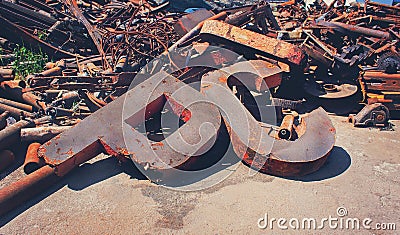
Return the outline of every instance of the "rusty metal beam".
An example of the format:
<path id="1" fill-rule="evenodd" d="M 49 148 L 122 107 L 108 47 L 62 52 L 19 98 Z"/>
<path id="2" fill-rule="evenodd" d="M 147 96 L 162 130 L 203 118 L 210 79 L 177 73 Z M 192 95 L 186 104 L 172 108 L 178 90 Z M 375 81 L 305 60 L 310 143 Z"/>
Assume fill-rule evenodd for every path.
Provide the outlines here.
<path id="1" fill-rule="evenodd" d="M 211 36 L 215 37 L 222 41 L 231 42 L 235 44 L 254 51 L 260 54 L 275 58 L 280 61 L 296 65 L 303 65 L 306 61 L 306 55 L 300 48 L 292 44 L 248 30 L 244 29 L 215 20 L 206 20 L 202 28 L 201 33 L 202 37 Z"/>
<path id="2" fill-rule="evenodd" d="M 366 84 L 368 90 L 387 91 L 399 91 L 400 87 L 400 75 L 399 73 L 395 74 L 389 74 L 379 71 L 365 71 L 362 76 L 363 80 Z"/>

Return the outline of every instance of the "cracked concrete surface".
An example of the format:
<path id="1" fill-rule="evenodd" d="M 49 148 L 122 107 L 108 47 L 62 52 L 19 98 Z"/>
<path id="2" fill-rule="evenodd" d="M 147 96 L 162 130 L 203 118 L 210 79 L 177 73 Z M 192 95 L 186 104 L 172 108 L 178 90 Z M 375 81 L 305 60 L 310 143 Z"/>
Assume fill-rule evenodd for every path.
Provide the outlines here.
<path id="1" fill-rule="evenodd" d="M 398 234 L 400 230 L 400 121 L 393 121 L 395 131 L 381 131 L 377 129 L 360 129 L 352 127 L 344 117 L 330 116 L 337 130 L 336 146 L 326 164 L 316 173 L 301 178 L 287 179 L 263 174 L 249 175 L 249 168 L 240 163 L 235 172 L 222 182 L 210 188 L 194 192 L 185 192 L 173 191 L 151 183 L 129 164 L 119 165 L 117 160 L 103 155 L 82 166 L 49 190 L 0 219 L 0 234 L 72 234 L 83 233 L 106 234 L 151 234 L 155 233 L 170 234 L 255 234 L 271 232 L 268 228 L 264 230 L 258 228 L 257 221 L 267 213 L 269 217 L 282 218 L 322 218 L 330 216 L 337 216 L 337 207 L 345 207 L 349 213 L 346 217 L 371 218 L 373 222 L 389 222 L 396 223 L 397 231 L 384 231 L 362 230 L 356 232 L 363 234 Z M 331 234 L 356 233 L 351 230 L 332 230 L 327 226 L 322 230 L 296 230 L 301 234 Z M 19 168 L 11 174 L 2 175 L 1 187 L 22 176 L 22 169 Z M 275 234 L 284 233 L 276 225 L 271 231 Z M 295 232 L 289 228 L 287 232 Z"/>

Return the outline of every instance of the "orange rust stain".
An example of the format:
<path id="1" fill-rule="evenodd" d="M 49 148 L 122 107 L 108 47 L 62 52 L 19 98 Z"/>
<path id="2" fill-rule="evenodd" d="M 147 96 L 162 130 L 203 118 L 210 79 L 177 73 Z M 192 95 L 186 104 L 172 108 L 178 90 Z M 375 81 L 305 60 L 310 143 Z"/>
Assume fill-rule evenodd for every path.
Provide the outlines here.
<path id="1" fill-rule="evenodd" d="M 188 109 L 184 109 L 181 114 L 181 118 L 184 122 L 188 122 L 191 118 L 191 113 Z"/>
<path id="2" fill-rule="evenodd" d="M 228 79 L 227 77 L 223 76 L 222 75 L 219 79 L 220 82 L 222 83 L 226 83 Z"/>
<path id="3" fill-rule="evenodd" d="M 74 154 L 72 150 L 72 148 L 70 148 L 70 149 L 66 154 L 70 156 L 73 156 Z"/>
<path id="4" fill-rule="evenodd" d="M 155 142 L 150 144 L 152 145 L 150 146 L 161 146 L 161 147 L 165 145 L 161 142 Z"/>
<path id="5" fill-rule="evenodd" d="M 129 151 L 125 148 L 117 147 L 117 151 L 121 154 L 126 156 L 129 155 Z"/>

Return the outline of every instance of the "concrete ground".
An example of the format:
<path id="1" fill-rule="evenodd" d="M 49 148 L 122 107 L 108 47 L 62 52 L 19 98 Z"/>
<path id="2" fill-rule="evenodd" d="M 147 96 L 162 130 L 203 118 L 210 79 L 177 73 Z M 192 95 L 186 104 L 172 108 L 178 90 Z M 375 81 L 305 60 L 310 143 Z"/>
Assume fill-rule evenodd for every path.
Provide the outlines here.
<path id="1" fill-rule="evenodd" d="M 249 168 L 238 162 L 238 168 L 224 181 L 208 189 L 195 192 L 183 192 L 170 190 L 149 182 L 130 164 L 119 165 L 116 160 L 103 155 L 77 169 L 56 186 L 0 219 L 0 234 L 134 234 L 248 234 L 296 232 L 303 234 L 400 234 L 400 121 L 392 121 L 395 131 L 382 131 L 378 129 L 354 128 L 342 117 L 330 116 L 337 130 L 336 145 L 326 164 L 317 173 L 298 179 L 287 179 L 263 174 L 249 175 Z M 276 221 L 272 228 L 260 229 L 265 220 L 259 220 L 268 214 L 268 222 L 271 218 L 292 220 L 292 226 L 296 226 L 296 218 L 301 224 L 303 218 L 315 218 L 319 227 L 321 219 L 330 217 L 341 219 L 356 218 L 361 221 L 368 217 L 373 221 L 366 224 L 374 227 L 379 223 L 396 223 L 396 231 L 331 229 L 326 221 L 322 230 L 293 229 L 289 227 L 286 231 L 278 228 Z M 1 175 L 0 188 L 23 175 L 22 169 L 18 168 L 10 174 Z"/>

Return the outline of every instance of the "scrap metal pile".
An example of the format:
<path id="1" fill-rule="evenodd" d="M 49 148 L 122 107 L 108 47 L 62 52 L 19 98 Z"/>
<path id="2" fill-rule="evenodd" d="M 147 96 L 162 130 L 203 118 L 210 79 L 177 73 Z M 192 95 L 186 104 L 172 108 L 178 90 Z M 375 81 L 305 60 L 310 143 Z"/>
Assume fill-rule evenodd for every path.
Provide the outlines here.
<path id="1" fill-rule="evenodd" d="M 211 122 L 217 131 L 214 135 L 210 132 L 207 140 L 215 138 L 226 129 L 235 153 L 248 165 L 264 173 L 287 177 L 304 175 L 316 171 L 323 165 L 334 145 L 335 131 L 324 109 L 333 113 L 350 115 L 349 120 L 356 126 L 387 126 L 390 112 L 400 109 L 400 7 L 368 2 L 361 4 L 354 2 L 345 4 L 339 0 L 307 2 L 297 0 L 282 3 L 261 1 L 200 1 L 132 0 L 128 1 L 88 0 L 24 0 L 12 1 L 0 0 L 0 43 L 1 47 L 0 90 L 0 170 L 6 170 L 16 159 L 9 149 L 24 142 L 29 144 L 24 165 L 26 177 L 0 190 L 0 216 L 40 192 L 76 167 L 102 152 L 117 157 L 122 161 L 129 158 L 145 170 L 161 172 L 169 167 L 191 168 L 197 164 L 193 153 L 181 154 L 168 147 L 165 141 L 172 139 L 172 135 L 157 140 L 148 133 L 134 133 L 131 137 L 137 141 L 126 147 L 126 137 L 118 131 L 122 123 L 125 100 L 129 98 L 136 105 L 128 110 L 134 118 L 132 126 L 136 126 L 158 115 L 165 102 L 184 123 L 177 131 L 183 139 L 198 143 L 202 148 L 211 147 L 199 140 L 197 130 L 203 122 Z M 161 65 L 153 61 L 160 56 L 182 69 L 160 78 L 154 70 Z M 249 142 L 243 141 L 237 124 L 225 116 L 231 113 L 237 113 L 239 123 L 246 121 L 251 134 Z M 178 87 L 198 81 L 201 85 L 182 96 L 169 97 Z M 29 74 L 19 73 L 16 68 L 33 66 L 39 61 L 45 65 L 42 71 Z M 278 123 L 268 123 L 262 116 L 263 111 L 273 110 Z M 210 100 L 216 105 L 189 105 L 189 100 L 202 98 Z M 21 49 L 44 56 L 38 59 L 21 59 Z M 244 83 L 238 77 L 240 72 L 253 73 Z M 156 80 L 163 80 L 161 88 L 149 89 Z M 147 138 L 152 139 L 150 148 L 143 145 Z M 200 66 L 202 61 L 207 61 L 209 66 Z M 234 100 L 222 92 L 235 95 Z M 163 159 L 155 159 L 154 152 Z M 192 45 L 190 50 L 181 49 Z M 162 164 L 169 161 L 168 167 Z"/>

